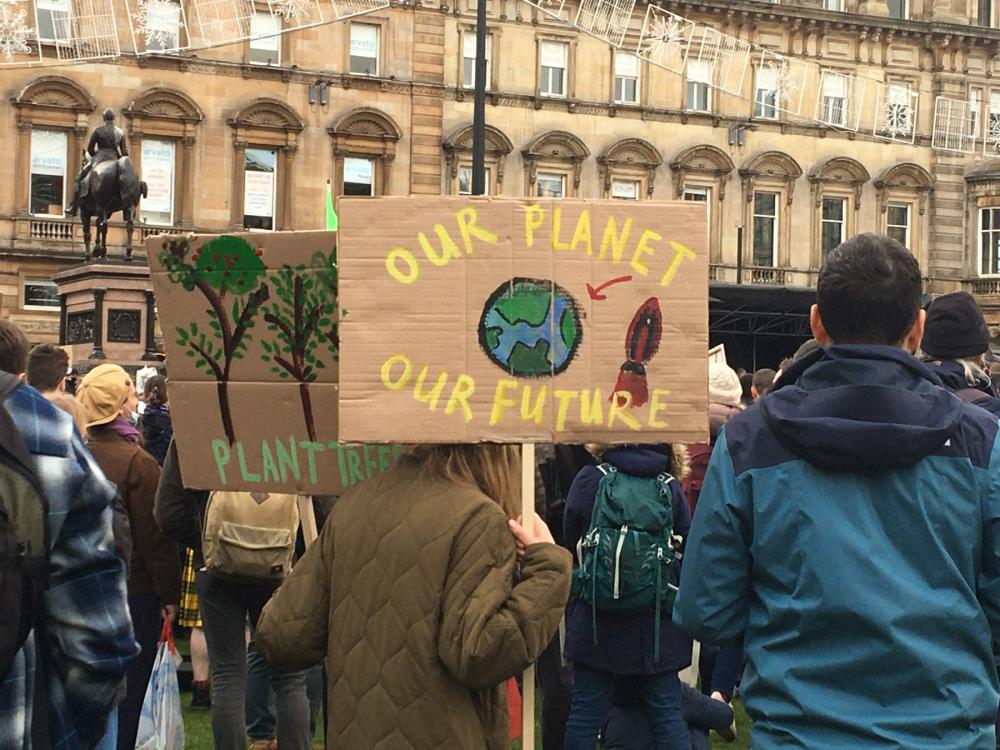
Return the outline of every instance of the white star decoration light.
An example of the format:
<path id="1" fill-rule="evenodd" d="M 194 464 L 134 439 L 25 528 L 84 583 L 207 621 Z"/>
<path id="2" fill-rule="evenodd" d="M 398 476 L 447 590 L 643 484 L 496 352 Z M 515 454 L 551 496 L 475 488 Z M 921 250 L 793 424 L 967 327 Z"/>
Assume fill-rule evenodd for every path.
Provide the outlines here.
<path id="1" fill-rule="evenodd" d="M 29 41 L 35 40 L 35 29 L 27 25 L 27 11 L 23 8 L 16 8 L 17 0 L 0 0 L 0 59 L 9 63 L 13 63 L 19 55 L 29 55 L 33 53 Z"/>
<path id="2" fill-rule="evenodd" d="M 683 71 L 695 24 L 684 18 L 650 5 L 647 10 L 636 52 L 637 56 L 657 66 L 679 74 Z"/>
<path id="3" fill-rule="evenodd" d="M 135 30 L 144 40 L 147 48 L 155 47 L 161 49 L 168 49 L 177 47 L 179 31 L 185 25 L 180 17 L 180 5 L 172 0 L 137 0 L 137 8 L 134 20 Z"/>

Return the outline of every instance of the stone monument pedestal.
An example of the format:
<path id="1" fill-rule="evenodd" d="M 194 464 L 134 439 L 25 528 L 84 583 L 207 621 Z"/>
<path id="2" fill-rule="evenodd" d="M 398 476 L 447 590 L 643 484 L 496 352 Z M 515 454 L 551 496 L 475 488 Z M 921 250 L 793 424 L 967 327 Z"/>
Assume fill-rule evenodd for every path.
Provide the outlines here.
<path id="1" fill-rule="evenodd" d="M 160 362 L 155 343 L 156 329 L 154 296 L 148 265 L 136 262 L 88 262 L 67 269 L 54 276 L 60 301 L 60 344 L 71 351 L 73 365 L 81 374 L 104 362 L 119 364 L 132 373 L 143 367 Z"/>

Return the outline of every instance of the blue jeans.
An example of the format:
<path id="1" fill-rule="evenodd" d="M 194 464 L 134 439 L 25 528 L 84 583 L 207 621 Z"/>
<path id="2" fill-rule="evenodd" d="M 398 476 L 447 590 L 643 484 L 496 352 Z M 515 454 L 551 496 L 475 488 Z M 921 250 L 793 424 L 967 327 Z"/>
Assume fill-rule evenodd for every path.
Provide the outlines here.
<path id="1" fill-rule="evenodd" d="M 600 730 L 607 720 L 611 707 L 609 692 L 614 675 L 577 662 L 574 666 L 574 683 L 570 714 L 566 727 L 564 750 L 594 750 Z M 631 677 L 642 696 L 646 714 L 655 742 L 656 750 L 691 750 L 691 741 L 682 710 L 681 684 L 675 672 L 652 675 L 638 675 Z"/>

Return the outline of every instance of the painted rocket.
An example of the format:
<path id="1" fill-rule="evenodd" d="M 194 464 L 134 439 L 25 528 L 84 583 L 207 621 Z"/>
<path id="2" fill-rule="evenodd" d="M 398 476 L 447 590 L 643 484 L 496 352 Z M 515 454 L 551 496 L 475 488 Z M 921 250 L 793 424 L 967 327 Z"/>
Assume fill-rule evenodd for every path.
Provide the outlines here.
<path id="1" fill-rule="evenodd" d="M 630 406 L 639 407 L 648 402 L 649 397 L 645 366 L 657 353 L 662 336 L 663 326 L 662 314 L 658 298 L 652 296 L 642 304 L 635 314 L 628 328 L 625 342 L 626 360 L 620 369 L 614 391 L 609 400 L 617 399 L 618 407 Z M 628 400 L 623 393 L 631 394 Z"/>

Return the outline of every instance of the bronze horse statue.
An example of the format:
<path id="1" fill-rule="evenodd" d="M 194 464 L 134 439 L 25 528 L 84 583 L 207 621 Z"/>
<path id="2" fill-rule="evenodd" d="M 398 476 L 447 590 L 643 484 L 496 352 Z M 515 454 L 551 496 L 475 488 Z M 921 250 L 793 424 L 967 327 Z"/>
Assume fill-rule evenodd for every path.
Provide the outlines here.
<path id="1" fill-rule="evenodd" d="M 96 218 L 97 235 L 93 253 L 94 259 L 107 256 L 107 236 L 109 219 L 116 211 L 122 213 L 126 228 L 126 260 L 131 260 L 133 248 L 132 241 L 136 216 L 140 197 L 147 197 L 147 184 L 138 178 L 130 157 L 123 156 L 115 160 L 103 161 L 94 166 L 87 176 L 88 188 L 80 199 L 79 206 L 87 261 L 91 259 L 91 220 Z"/>

